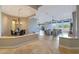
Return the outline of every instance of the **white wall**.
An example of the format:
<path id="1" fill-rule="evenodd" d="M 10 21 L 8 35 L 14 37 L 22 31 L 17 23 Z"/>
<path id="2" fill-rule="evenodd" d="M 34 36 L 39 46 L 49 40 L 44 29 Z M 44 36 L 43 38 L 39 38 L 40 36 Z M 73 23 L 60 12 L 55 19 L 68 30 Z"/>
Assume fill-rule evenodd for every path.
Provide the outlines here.
<path id="1" fill-rule="evenodd" d="M 11 23 L 12 19 L 8 16 L 4 14 L 2 14 L 2 36 L 7 36 L 11 35 L 10 30 L 11 32 Z"/>
<path id="2" fill-rule="evenodd" d="M 76 10 L 76 6 L 74 5 L 75 6 L 71 5 L 44 5 L 46 6 L 41 6 L 38 10 L 36 16 L 39 20 L 38 19 L 38 23 L 42 23 L 45 22 L 53 20 L 52 19 L 52 18 L 56 20 L 61 20 L 67 18 L 72 18 L 72 12 Z"/>
<path id="3" fill-rule="evenodd" d="M 22 24 L 20 25 L 20 29 L 25 29 L 26 31 L 26 35 L 28 32 L 29 20 L 30 22 L 29 18 L 21 18 L 20 21 Z"/>
<path id="4" fill-rule="evenodd" d="M 1 35 L 1 11 L 0 13 L 0 37 Z"/>
<path id="5" fill-rule="evenodd" d="M 37 19 L 33 17 L 31 18 L 30 19 L 29 28 L 29 32 L 38 32 L 39 31 L 39 27 L 37 23 Z"/>
<path id="6" fill-rule="evenodd" d="M 1 16 L 1 8 L 0 11 L 0 35 L 1 37 L 2 30 L 1 26 L 2 28 L 2 24 L 1 19 L 2 21 Z"/>
<path id="7" fill-rule="evenodd" d="M 2 32 L 2 36 L 10 36 L 11 35 L 11 31 L 12 27 L 11 29 L 12 25 L 12 21 L 13 19 L 17 20 L 19 18 L 17 17 L 12 17 L 8 15 L 4 14 L 2 14 L 2 23 L 1 21 L 2 25 L 2 28 L 1 26 Z M 20 18 L 20 20 L 22 24 L 20 25 L 20 29 L 25 29 L 26 31 L 27 32 L 28 32 L 28 30 L 29 18 L 22 18 L 24 17 Z M 27 34 L 28 33 L 26 33 L 26 34 Z"/>

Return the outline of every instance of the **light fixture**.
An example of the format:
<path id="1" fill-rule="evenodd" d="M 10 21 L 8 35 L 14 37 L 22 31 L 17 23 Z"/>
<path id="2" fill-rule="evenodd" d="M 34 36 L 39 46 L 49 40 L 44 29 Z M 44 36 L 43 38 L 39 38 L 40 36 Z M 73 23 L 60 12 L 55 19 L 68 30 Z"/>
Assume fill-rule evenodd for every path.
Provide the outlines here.
<path id="1" fill-rule="evenodd" d="M 16 23 L 18 28 L 21 26 L 19 25 L 23 23 L 20 22 L 21 12 L 21 8 L 19 8 L 18 11 L 18 18 Z"/>
<path id="2" fill-rule="evenodd" d="M 22 25 L 22 22 L 20 22 L 20 25 Z"/>

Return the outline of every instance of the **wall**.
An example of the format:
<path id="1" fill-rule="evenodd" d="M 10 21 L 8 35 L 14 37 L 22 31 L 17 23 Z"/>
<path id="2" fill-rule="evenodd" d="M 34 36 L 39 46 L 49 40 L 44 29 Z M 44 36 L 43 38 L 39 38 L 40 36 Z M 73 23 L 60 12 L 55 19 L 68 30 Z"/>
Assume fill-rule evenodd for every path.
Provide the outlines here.
<path id="1" fill-rule="evenodd" d="M 10 18 L 11 17 L 4 14 L 2 14 L 2 36 L 8 36 L 12 33 L 10 33 L 11 29 L 11 23 L 12 19 Z"/>
<path id="2" fill-rule="evenodd" d="M 2 24 L 1 19 L 2 21 L 1 14 L 1 8 L 0 11 L 0 35 L 1 37 L 2 30 L 1 26 L 2 28 Z"/>
<path id="3" fill-rule="evenodd" d="M 37 23 L 37 19 L 35 18 L 30 18 L 29 30 L 29 32 L 38 32 L 39 30 L 38 24 Z"/>
<path id="4" fill-rule="evenodd" d="M 28 25 L 29 27 L 29 22 L 30 22 L 29 18 L 21 18 L 20 22 L 21 20 L 21 26 L 20 27 L 21 29 L 25 29 L 26 31 L 26 35 L 28 32 L 28 27 L 29 29 Z"/>
<path id="5" fill-rule="evenodd" d="M 2 36 L 10 36 L 11 35 L 11 31 L 12 25 L 11 27 L 12 23 L 12 20 L 15 19 L 15 20 L 19 17 L 15 17 L 4 14 L 2 14 Z M 28 31 L 29 18 L 21 18 L 20 20 L 22 24 L 20 26 L 21 29 L 25 29 L 27 33 Z"/>

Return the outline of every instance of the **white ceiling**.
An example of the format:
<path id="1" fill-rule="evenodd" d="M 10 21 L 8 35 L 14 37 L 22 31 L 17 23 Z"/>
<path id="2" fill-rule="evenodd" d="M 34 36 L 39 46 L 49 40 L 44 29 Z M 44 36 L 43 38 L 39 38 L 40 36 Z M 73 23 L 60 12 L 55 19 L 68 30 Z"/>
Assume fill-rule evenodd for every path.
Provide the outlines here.
<path id="1" fill-rule="evenodd" d="M 51 19 L 57 20 L 61 20 L 69 18 L 72 18 L 72 12 L 76 11 L 76 6 L 74 5 L 46 5 L 39 7 L 37 13 L 36 14 L 36 18 L 40 19 L 37 21 L 40 23 L 51 21 L 53 20 Z"/>
<path id="2" fill-rule="evenodd" d="M 9 15 L 22 17 L 26 17 L 34 15 L 36 13 L 36 9 L 33 8 L 29 6 L 19 5 L 2 5 L 1 8 L 2 12 Z"/>

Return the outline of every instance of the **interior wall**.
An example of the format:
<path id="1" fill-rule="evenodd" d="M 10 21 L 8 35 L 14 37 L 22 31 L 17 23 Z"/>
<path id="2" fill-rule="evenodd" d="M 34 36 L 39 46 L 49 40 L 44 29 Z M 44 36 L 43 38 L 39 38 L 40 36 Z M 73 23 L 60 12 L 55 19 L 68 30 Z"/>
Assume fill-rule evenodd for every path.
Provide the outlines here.
<path id="1" fill-rule="evenodd" d="M 0 11 L 0 35 L 1 37 L 2 30 L 1 26 L 2 28 L 2 23 L 1 19 L 2 21 L 1 14 L 1 9 Z"/>
<path id="2" fill-rule="evenodd" d="M 2 36 L 8 36 L 12 33 L 10 33 L 11 29 L 11 21 L 12 21 L 10 17 L 11 16 L 8 16 L 4 14 L 2 14 Z"/>
<path id="3" fill-rule="evenodd" d="M 11 27 L 12 24 L 12 20 L 14 19 L 17 19 L 19 17 L 15 17 L 4 14 L 2 14 L 2 36 L 10 36 L 11 34 L 12 25 Z M 20 25 L 20 29 L 25 29 L 27 33 L 28 31 L 29 18 L 21 18 L 20 20 L 22 24 Z"/>
<path id="4" fill-rule="evenodd" d="M 38 32 L 39 30 L 38 24 L 37 23 L 37 19 L 35 18 L 30 18 L 29 28 L 29 32 Z"/>
<path id="5" fill-rule="evenodd" d="M 26 31 L 26 35 L 29 31 L 28 32 L 29 28 L 28 30 L 29 22 L 30 21 L 29 18 L 21 18 L 20 23 L 21 21 L 20 29 L 25 29 Z"/>

